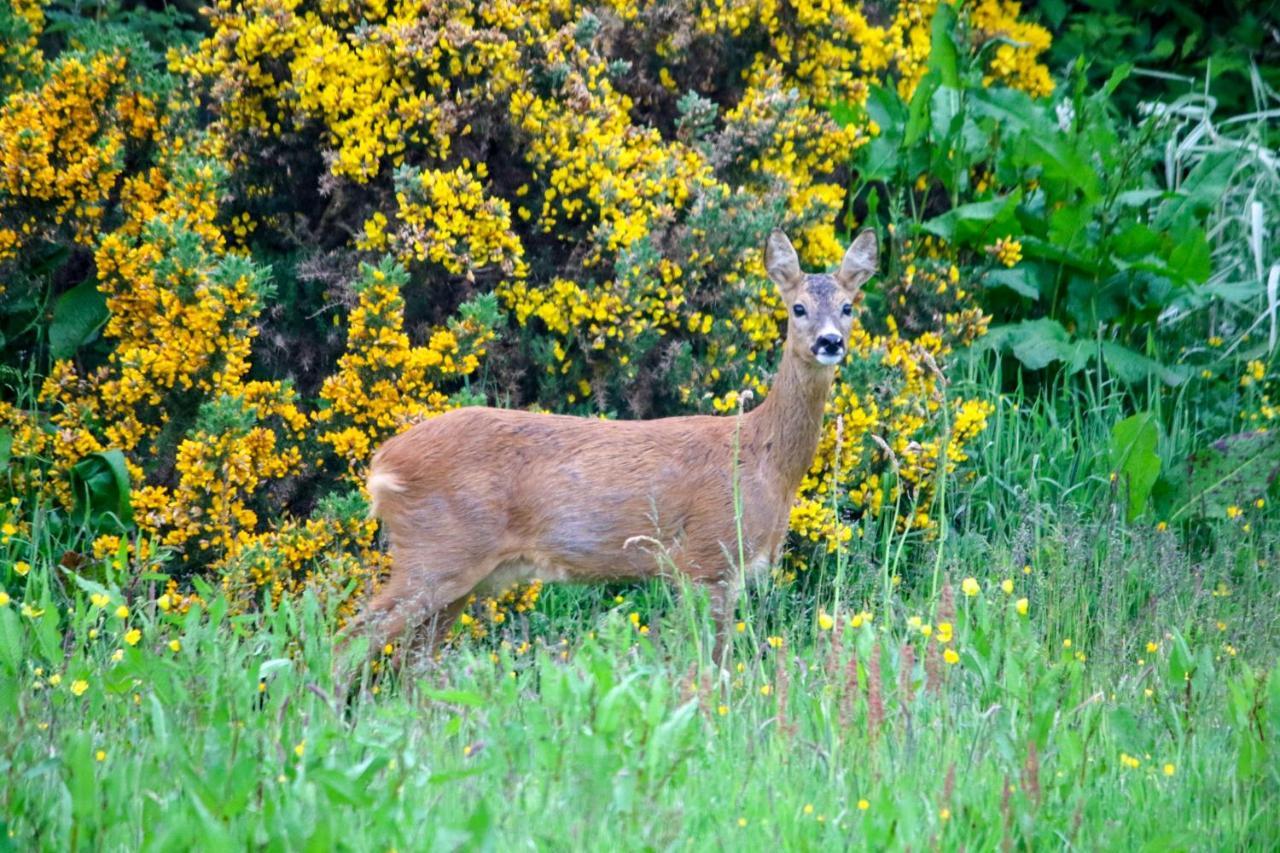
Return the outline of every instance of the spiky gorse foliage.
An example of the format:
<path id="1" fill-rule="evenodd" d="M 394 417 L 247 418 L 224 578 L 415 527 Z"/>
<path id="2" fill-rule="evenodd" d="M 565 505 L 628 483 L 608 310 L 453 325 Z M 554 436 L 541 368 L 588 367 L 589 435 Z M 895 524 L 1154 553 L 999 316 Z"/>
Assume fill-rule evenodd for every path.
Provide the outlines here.
<path id="1" fill-rule="evenodd" d="M 171 50 L 167 71 L 139 72 L 146 46 L 114 41 L 48 61 L 36 49 L 41 7 L 26 2 L 8 6 L 4 104 L 0 111 L 0 264 L 25 275 L 42 245 L 77 240 L 109 312 L 97 358 L 59 361 L 49 370 L 36 412 L 0 407 L 18 453 L 53 460 L 44 489 L 70 504 L 64 473 L 86 454 L 117 447 L 127 455 L 141 540 L 168 550 L 172 564 L 221 574 L 239 601 L 373 578 L 381 561 L 356 501 L 336 500 L 313 512 L 318 495 L 352 488 L 376 445 L 416 420 L 485 394 L 502 404 L 633 417 L 737 409 L 743 389 L 766 394 L 787 314 L 762 271 L 760 246 L 771 227 L 785 226 L 811 268 L 835 262 L 847 224 L 843 166 L 879 129 L 866 117 L 840 127 L 824 107 L 864 102 L 869 83 L 892 78 L 909 93 L 922 75 L 935 3 L 907 0 L 885 21 L 851 2 L 467 2 L 463 0 L 219 0 L 209 14 L 210 35 L 194 50 Z M 938 366 L 954 344 L 982 333 L 984 317 L 953 276 L 950 294 L 909 284 L 884 317 L 858 333 L 830 413 L 828 432 L 793 519 L 800 535 L 828 548 L 849 537 L 854 516 L 907 502 L 904 524 L 928 529 L 929 498 L 939 470 L 953 468 L 985 421 L 984 404 L 945 398 Z M 1018 20 L 1018 4 L 988 0 L 962 10 L 971 49 L 986 51 L 989 78 L 1044 94 L 1049 77 L 1037 60 L 1048 35 Z M 922 279 L 953 262 L 943 246 L 920 262 Z M 286 311 L 273 311 L 272 280 L 289 286 Z"/>

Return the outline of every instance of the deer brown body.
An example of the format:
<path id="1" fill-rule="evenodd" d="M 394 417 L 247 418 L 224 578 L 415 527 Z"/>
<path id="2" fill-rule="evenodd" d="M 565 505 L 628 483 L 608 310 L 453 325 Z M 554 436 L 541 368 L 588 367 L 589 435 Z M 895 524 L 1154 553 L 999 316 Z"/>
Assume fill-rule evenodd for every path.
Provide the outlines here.
<path id="1" fill-rule="evenodd" d="M 368 483 L 373 513 L 383 521 L 394 563 L 390 577 L 357 621 L 376 647 L 413 633 L 430 648 L 441 638 L 473 591 L 498 591 L 519 580 L 590 582 L 641 579 L 676 572 L 709 587 L 717 628 L 716 659 L 722 661 L 739 580 L 743 574 L 763 570 L 778 559 L 796 491 L 814 456 L 836 363 L 843 357 L 855 296 L 876 265 L 875 235 L 861 234 L 833 275 L 803 275 L 787 237 L 774 231 L 766 251 L 766 269 L 779 286 L 792 314 L 783 358 L 767 400 L 746 415 L 674 417 L 647 421 L 612 421 L 479 407 L 458 409 L 419 424 L 385 443 L 374 456 Z"/>

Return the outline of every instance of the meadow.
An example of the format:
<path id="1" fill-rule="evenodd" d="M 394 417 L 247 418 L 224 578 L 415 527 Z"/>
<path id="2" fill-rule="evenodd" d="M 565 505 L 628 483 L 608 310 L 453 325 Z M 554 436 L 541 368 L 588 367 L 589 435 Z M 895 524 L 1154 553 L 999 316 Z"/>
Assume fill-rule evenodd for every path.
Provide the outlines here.
<path id="1" fill-rule="evenodd" d="M 1276 406 L 1280 263 L 1279 61 L 1255 6 L 1181 3 L 1174 23 L 1141 2 L 1122 14 L 1088 4 L 715 2 L 504 3 L 229 0 L 213 8 L 0 0 L 0 720 L 0 849 L 888 849 L 1275 850 L 1280 841 L 1280 409 Z M 470 602 L 438 657 L 397 671 L 383 649 L 351 685 L 334 681 L 335 638 L 385 577 L 388 561 L 362 485 L 372 450 L 419 419 L 476 403 L 615 419 L 746 412 L 768 394 L 789 312 L 763 274 L 764 238 L 781 224 L 809 269 L 831 268 L 852 235 L 871 227 L 881 237 L 881 270 L 864 291 L 812 465 L 797 494 L 785 558 L 738 598 L 729 667 L 714 665 L 708 597 L 690 584 L 524 585 Z"/>
<path id="2" fill-rule="evenodd" d="M 1271 677 L 1280 640 L 1280 545 L 1264 512 L 1195 553 L 1169 531 L 1125 526 L 1122 503 L 1095 452 L 1120 409 L 1106 396 L 1083 413 L 1007 397 L 997 410 L 992 439 L 976 460 L 976 479 L 954 498 L 972 522 L 922 553 L 908 552 L 890 524 L 870 528 L 817 570 L 812 585 L 758 588 L 741 603 L 731 674 L 710 664 L 711 625 L 699 593 L 663 586 L 545 589 L 536 610 L 514 617 L 494 643 L 462 643 L 427 671 L 374 680 L 340 705 L 329 677 L 335 616 L 311 596 L 237 617 L 216 589 L 184 615 L 130 589 L 122 576 L 71 592 L 66 634 L 44 633 L 12 605 L 0 611 L 5 661 L 5 814 L 12 847 L 353 849 L 596 848 L 604 839 L 626 849 L 862 847 L 1152 849 L 1268 849 L 1275 842 L 1280 792 L 1274 737 L 1280 729 L 1280 680 Z M 30 583 L 58 583 L 49 566 L 36 565 Z"/>

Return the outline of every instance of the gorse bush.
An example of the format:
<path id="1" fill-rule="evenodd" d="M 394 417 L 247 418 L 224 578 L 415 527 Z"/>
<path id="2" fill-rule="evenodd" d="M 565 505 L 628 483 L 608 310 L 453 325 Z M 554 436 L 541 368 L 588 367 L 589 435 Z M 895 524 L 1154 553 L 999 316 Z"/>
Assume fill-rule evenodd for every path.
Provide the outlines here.
<path id="1" fill-rule="evenodd" d="M 836 124 L 826 106 L 863 104 L 871 87 L 889 82 L 908 97 L 925 77 L 936 4 L 907 2 L 886 17 L 847 3 L 368 4 L 255 0 L 215 4 L 199 45 L 173 47 L 163 62 L 143 40 L 109 25 L 62 33 L 70 49 L 46 57 L 39 45 L 46 19 L 41 4 L 6 4 L 5 98 L 0 114 L 0 259 L 8 282 L 3 305 L 14 360 L 43 377 L 37 400 L 11 399 L 0 411 L 11 452 L 7 490 L 26 508 L 49 505 L 54 523 L 82 504 L 93 510 L 99 541 L 86 551 L 223 577 L 235 601 L 369 581 L 381 564 L 356 491 L 372 449 L 414 420 L 469 401 L 638 418 L 699 411 L 731 413 L 766 394 L 786 312 L 762 274 L 760 249 L 770 228 L 785 226 L 812 267 L 834 262 L 847 231 L 844 163 L 882 131 L 868 114 Z M 797 534 L 825 550 L 848 538 L 856 515 L 902 505 L 901 526 L 926 529 L 936 474 L 965 460 L 964 446 L 983 427 L 988 404 L 945 396 L 940 366 L 954 345 L 982 334 L 984 316 L 944 266 L 961 298 L 932 323 L 894 319 L 926 313 L 905 297 L 855 336 L 823 446 L 794 515 Z M 1049 34 L 1019 19 L 1016 3 L 986 2 L 963 8 L 965 55 L 984 69 L 984 80 L 1044 96 L 1053 86 L 1038 58 Z M 122 481 L 126 498 L 111 521 L 100 485 Z M 102 477 L 70 477 L 83 460 Z"/>

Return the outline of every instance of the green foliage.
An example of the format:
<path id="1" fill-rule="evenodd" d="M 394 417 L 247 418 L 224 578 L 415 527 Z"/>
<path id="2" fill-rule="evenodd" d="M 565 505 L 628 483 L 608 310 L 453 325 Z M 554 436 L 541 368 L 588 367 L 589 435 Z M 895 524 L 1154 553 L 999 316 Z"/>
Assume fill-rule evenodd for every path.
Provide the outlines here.
<path id="1" fill-rule="evenodd" d="M 1121 64 L 1133 64 L 1149 72 L 1122 85 L 1116 101 L 1127 110 L 1141 100 L 1184 93 L 1188 81 L 1197 89 L 1207 84 L 1226 109 L 1236 112 L 1248 109 L 1253 101 L 1250 77 L 1255 68 L 1263 74 L 1267 86 L 1280 87 L 1280 76 L 1276 62 L 1280 49 L 1270 34 L 1280 14 L 1272 0 L 1130 0 L 1052 0 L 1038 4 L 1041 15 L 1055 31 L 1050 64 L 1061 68 L 1072 62 L 1087 63 L 1089 80 L 1100 84 Z"/>
<path id="2" fill-rule="evenodd" d="M 882 132 L 854 158 L 856 195 L 877 212 L 883 186 L 894 188 L 885 214 L 904 234 L 928 234 L 973 257 L 995 252 L 1001 241 L 1017 243 L 1019 260 L 975 269 L 985 308 L 1000 322 L 980 345 L 1012 352 L 1031 371 L 1055 364 L 1072 373 L 1099 361 L 1124 383 L 1143 384 L 1151 376 L 1173 386 L 1186 380 L 1190 370 L 1154 359 L 1146 341 L 1167 314 L 1205 301 L 1212 268 L 1208 230 L 1220 199 L 1238 176 L 1241 153 L 1232 147 L 1209 151 L 1173 181 L 1157 179 L 1172 118 L 1159 112 L 1133 126 L 1113 108 L 1112 95 L 1132 70 L 1121 66 L 1104 85 L 1089 93 L 1085 76 L 1077 73 L 1054 99 L 1037 101 L 1017 90 L 982 86 L 977 69 L 955 69 L 954 43 L 945 36 L 945 15 L 937 16 L 931 67 L 908 105 L 890 87 L 874 88 L 866 108 Z"/>
<path id="3" fill-rule="evenodd" d="M 7 771 L 0 779 L 0 814 L 17 845 L 170 846 L 197 836 L 219 845 L 398 847 L 564 845 L 567 832 L 587 846 L 606 838 L 623 847 L 666 847 L 713 836 L 744 848 L 960 846 L 1168 846 L 1191 834 L 1212 849 L 1265 847 L 1271 829 L 1253 818 L 1280 805 L 1273 746 L 1280 729 L 1280 680 L 1274 671 L 1276 569 L 1236 580 L 1229 565 L 1276 558 L 1274 543 L 1245 540 L 1222 546 L 1199 583 L 1163 587 L 1154 604 L 1142 578 L 1165 584 L 1187 556 L 1156 539 L 1122 535 L 1076 543 L 1086 530 L 1049 520 L 1036 530 L 1036 553 L 1024 556 L 1017 539 L 956 544 L 947 557 L 976 565 L 974 595 L 962 594 L 955 574 L 947 591 L 931 596 L 907 562 L 889 608 L 849 625 L 864 589 L 850 577 L 851 608 L 823 629 L 816 602 L 775 592 L 744 602 L 733 671 L 722 679 L 709 662 L 706 614 L 696 591 L 674 596 L 660 585 L 603 594 L 573 589 L 550 590 L 546 607 L 510 626 L 510 642 L 487 648 L 461 647 L 427 671 L 361 684 L 341 703 L 330 680 L 332 616 L 311 596 L 232 619 L 226 598 L 206 586 L 190 610 L 139 602 L 114 577 L 99 583 L 73 574 L 64 599 L 69 630 L 48 634 L 52 619 L 0 605 L 0 710 L 10 722 L 0 733 Z M 1053 559 L 1059 543 L 1086 549 L 1116 584 L 1092 587 L 1092 566 Z M 33 587 L 48 583 L 52 562 L 32 567 Z M 1062 592 L 1083 587 L 1087 609 Z M 943 646 L 959 650 L 954 665 L 940 658 Z M 628 617 L 644 612 L 644 636 Z M 854 544 L 856 560 L 875 552 Z"/>
<path id="4" fill-rule="evenodd" d="M 1159 433 L 1158 422 L 1152 413 L 1144 412 L 1125 419 L 1116 424 L 1111 433 L 1110 458 L 1111 470 L 1124 478 L 1124 487 L 1127 492 L 1127 519 L 1132 522 L 1144 512 L 1153 487 L 1160 473 L 1161 460 L 1156 451 Z"/>
<path id="5" fill-rule="evenodd" d="M 117 449 L 88 455 L 72 467 L 70 476 L 72 490 L 76 497 L 76 516 L 79 521 L 95 529 L 113 530 L 130 525 L 133 518 L 130 497 L 130 480 L 123 453 Z"/>
<path id="6" fill-rule="evenodd" d="M 48 328 L 50 354 L 55 359 L 69 358 L 82 346 L 89 342 L 107 321 L 109 314 L 104 297 L 93 279 L 87 279 L 80 284 L 59 296 L 54 305 L 53 316 Z"/>

